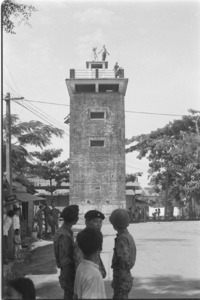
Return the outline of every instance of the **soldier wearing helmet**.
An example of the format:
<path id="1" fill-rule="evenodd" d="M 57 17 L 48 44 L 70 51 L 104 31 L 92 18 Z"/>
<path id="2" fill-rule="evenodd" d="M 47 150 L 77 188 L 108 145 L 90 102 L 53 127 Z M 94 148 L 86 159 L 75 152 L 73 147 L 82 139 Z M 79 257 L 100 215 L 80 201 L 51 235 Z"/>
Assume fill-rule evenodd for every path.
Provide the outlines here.
<path id="1" fill-rule="evenodd" d="M 100 231 L 102 226 L 102 222 L 105 218 L 104 214 L 96 210 L 91 210 L 87 212 L 84 217 L 85 217 L 85 222 L 86 228 L 95 228 L 99 230 Z M 80 263 L 83 259 L 83 254 L 76 241 L 75 244 L 75 259 L 76 269 Z M 103 278 L 107 277 L 106 276 L 106 271 L 100 256 L 100 253 L 99 256 L 99 269 L 101 273 Z"/>
<path id="2" fill-rule="evenodd" d="M 59 269 L 60 267 L 60 272 L 59 281 L 61 286 L 64 290 L 64 299 L 73 299 L 73 295 L 75 275 L 75 271 L 74 248 L 74 241 L 73 237 L 72 226 L 76 224 L 78 220 L 79 209 L 78 205 L 70 205 L 64 208 L 60 216 L 64 221 L 63 225 L 58 229 L 54 237 L 54 251 L 56 260 L 56 264 Z"/>
<path id="3" fill-rule="evenodd" d="M 131 270 L 135 263 L 136 257 L 136 246 L 133 238 L 126 228 L 129 226 L 129 216 L 126 210 L 122 209 L 115 209 L 112 213 L 109 219 L 110 223 L 112 224 L 114 228 L 117 232 L 115 240 L 115 244 L 111 268 L 113 268 L 113 280 L 112 285 L 114 292 L 113 299 L 128 299 L 128 295 L 131 290 L 133 283 L 133 279 L 131 275 Z"/>

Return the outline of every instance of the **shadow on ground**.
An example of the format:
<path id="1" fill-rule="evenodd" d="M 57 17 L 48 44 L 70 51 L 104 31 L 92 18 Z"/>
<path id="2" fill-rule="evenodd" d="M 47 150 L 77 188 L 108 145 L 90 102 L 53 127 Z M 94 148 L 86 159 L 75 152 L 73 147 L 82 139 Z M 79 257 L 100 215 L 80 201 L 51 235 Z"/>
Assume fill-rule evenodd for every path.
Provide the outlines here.
<path id="1" fill-rule="evenodd" d="M 21 265 L 20 268 L 24 273 L 28 275 L 32 274 L 33 275 L 52 274 L 56 274 L 57 272 L 56 264 L 55 259 L 53 247 L 53 243 L 45 246 L 36 248 L 31 254 L 31 260 L 29 264 Z"/>
<path id="2" fill-rule="evenodd" d="M 129 299 L 169 299 L 177 298 L 184 299 L 193 299 L 191 298 L 200 299 L 200 282 L 194 278 L 194 280 L 188 279 L 189 280 L 184 279 L 180 276 L 154 276 L 156 277 L 147 278 L 141 279 L 143 278 L 135 278 L 134 280 L 133 287 L 129 295 Z M 105 283 L 107 298 L 111 299 L 113 295 L 113 291 L 111 287 L 111 281 L 106 281 Z"/>

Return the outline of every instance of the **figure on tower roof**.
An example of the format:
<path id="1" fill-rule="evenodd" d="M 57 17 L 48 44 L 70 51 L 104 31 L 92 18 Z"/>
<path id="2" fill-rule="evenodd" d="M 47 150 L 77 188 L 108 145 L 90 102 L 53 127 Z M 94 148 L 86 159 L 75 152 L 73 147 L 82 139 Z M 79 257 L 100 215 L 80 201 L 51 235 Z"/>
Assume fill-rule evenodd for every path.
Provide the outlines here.
<path id="1" fill-rule="evenodd" d="M 92 60 L 94 61 L 98 60 L 98 57 L 96 52 L 97 48 L 98 47 L 93 47 L 92 52 L 93 50 L 92 55 Z"/>
<path id="2" fill-rule="evenodd" d="M 106 56 L 107 54 L 110 55 L 107 51 L 106 47 L 105 46 L 104 44 L 103 48 L 98 54 L 102 52 L 102 61 L 105 61 L 106 60 Z"/>
<path id="3" fill-rule="evenodd" d="M 115 77 L 116 79 L 118 75 L 119 67 L 118 62 L 116 62 L 116 64 L 114 66 Z"/>

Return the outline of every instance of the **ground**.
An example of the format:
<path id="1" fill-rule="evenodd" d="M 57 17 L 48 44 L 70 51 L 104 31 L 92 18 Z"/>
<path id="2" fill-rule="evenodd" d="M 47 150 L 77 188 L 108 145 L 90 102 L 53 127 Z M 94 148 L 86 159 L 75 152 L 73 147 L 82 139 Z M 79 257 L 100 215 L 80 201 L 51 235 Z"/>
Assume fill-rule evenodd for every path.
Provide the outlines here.
<path id="1" fill-rule="evenodd" d="M 176 222 L 153 222 L 132 224 L 127 228 L 135 240 L 137 248 L 137 257 L 135 266 L 132 270 L 132 274 L 134 278 L 134 285 L 129 296 L 130 299 L 183 298 L 200 298 L 200 237 L 199 233 L 200 225 L 200 221 L 180 221 Z M 46 242 L 36 242 L 32 257 L 32 261 L 29 266 L 26 266 L 27 277 L 32 279 L 36 287 L 38 299 L 63 299 L 63 290 L 59 287 L 58 278 L 59 271 L 56 269 L 52 243 L 48 241 L 45 247 Z M 107 271 L 107 276 L 105 280 L 106 292 L 108 298 L 112 298 L 113 292 L 110 285 L 112 278 L 111 261 L 115 235 L 116 233 L 110 224 L 104 224 L 102 230 L 104 237 L 104 241 L 103 250 L 101 256 Z M 77 224 L 74 228 L 76 232 L 84 226 Z"/>

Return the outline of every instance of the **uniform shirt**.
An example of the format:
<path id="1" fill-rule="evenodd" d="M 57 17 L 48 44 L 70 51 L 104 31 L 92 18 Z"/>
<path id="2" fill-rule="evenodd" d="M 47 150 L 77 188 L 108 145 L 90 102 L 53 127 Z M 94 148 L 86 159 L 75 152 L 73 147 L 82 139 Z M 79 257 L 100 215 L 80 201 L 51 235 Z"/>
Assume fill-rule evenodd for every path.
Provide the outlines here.
<path id="1" fill-rule="evenodd" d="M 59 217 L 60 211 L 56 208 L 52 208 L 51 213 L 54 219 L 58 219 Z"/>
<path id="2" fill-rule="evenodd" d="M 114 252 L 112 260 L 112 266 L 110 266 L 114 269 L 124 270 L 129 269 L 129 270 L 134 266 L 136 258 L 136 246 L 133 238 L 130 234 L 127 229 L 124 229 L 121 233 L 117 233 L 117 237 L 115 239 L 115 245 Z"/>
<path id="3" fill-rule="evenodd" d="M 83 253 L 79 247 L 77 242 L 76 240 L 74 250 L 75 264 L 76 270 L 78 266 L 82 261 L 84 256 Z M 99 259 L 98 263 L 99 269 L 101 273 L 103 278 L 107 277 L 106 276 L 106 271 L 100 256 L 100 255 L 99 253 L 98 259 Z"/>
<path id="4" fill-rule="evenodd" d="M 36 217 L 38 221 L 41 221 L 43 217 L 43 209 L 39 209 L 36 214 L 35 217 L 35 219 Z"/>
<path id="5" fill-rule="evenodd" d="M 14 215 L 13 218 L 13 230 L 18 229 L 20 229 L 20 219 L 18 215 Z"/>
<path id="6" fill-rule="evenodd" d="M 74 246 L 73 233 L 71 229 L 67 228 L 67 227 L 64 222 L 63 224 L 57 231 L 54 238 L 54 250 L 56 261 L 57 267 L 60 268 L 68 264 L 73 264 L 75 267 L 74 254 Z"/>
<path id="7" fill-rule="evenodd" d="M 11 217 L 7 216 L 6 217 L 4 220 L 3 227 L 3 235 L 8 236 L 8 232 L 13 221 Z"/>
<path id="8" fill-rule="evenodd" d="M 88 260 L 83 259 L 83 260 L 79 265 L 76 271 L 75 281 L 74 286 L 74 299 L 106 299 L 106 296 L 104 282 L 101 274 L 99 270 L 99 266 L 93 262 Z"/>

